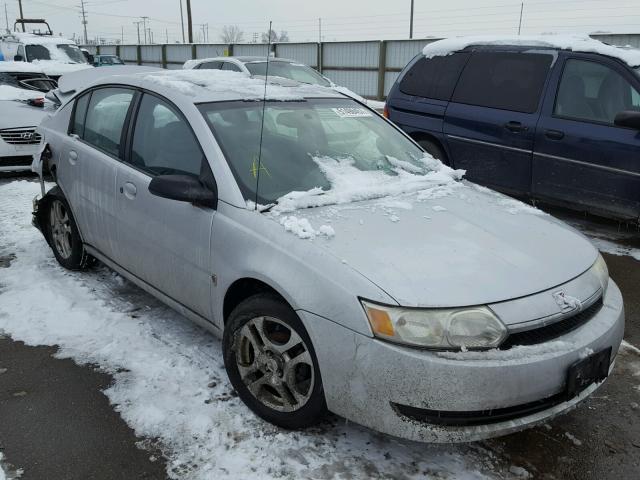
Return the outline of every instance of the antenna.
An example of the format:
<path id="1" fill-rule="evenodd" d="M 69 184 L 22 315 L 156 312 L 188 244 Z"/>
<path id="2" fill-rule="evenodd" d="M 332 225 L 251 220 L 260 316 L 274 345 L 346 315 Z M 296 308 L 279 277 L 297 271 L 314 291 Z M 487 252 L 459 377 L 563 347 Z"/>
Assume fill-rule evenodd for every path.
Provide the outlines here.
<path id="1" fill-rule="evenodd" d="M 259 185 L 261 166 L 262 145 L 263 141 L 264 123 L 267 91 L 269 67 L 271 48 L 271 43 L 272 21 L 270 21 L 267 34 L 268 38 L 267 51 L 267 57 L 265 77 L 261 124 L 260 137 L 258 161 L 256 177 L 255 207 L 256 211 L 258 208 L 258 199 Z"/>

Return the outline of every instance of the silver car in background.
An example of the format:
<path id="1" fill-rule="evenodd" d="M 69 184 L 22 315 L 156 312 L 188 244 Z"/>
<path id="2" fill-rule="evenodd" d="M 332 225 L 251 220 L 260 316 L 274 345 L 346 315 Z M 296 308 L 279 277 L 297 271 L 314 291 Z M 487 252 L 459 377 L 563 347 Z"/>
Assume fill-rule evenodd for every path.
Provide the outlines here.
<path id="1" fill-rule="evenodd" d="M 42 231 L 60 264 L 72 270 L 87 268 L 95 258 L 220 337 L 228 376 L 239 396 L 259 417 L 285 428 L 303 428 L 317 423 L 328 410 L 358 423 L 392 435 L 427 442 L 469 441 L 510 433 L 547 420 L 576 406 L 602 384 L 612 369 L 623 336 L 624 316 L 622 297 L 598 251 L 579 233 L 542 212 L 462 179 L 462 175 L 429 156 L 395 126 L 364 105 L 331 89 L 306 85 L 267 85 L 244 74 L 229 72 L 168 71 L 128 74 L 122 71 L 81 90 L 38 128 L 47 143 L 40 169 L 53 175 L 57 185 L 34 203 L 34 222 Z"/>

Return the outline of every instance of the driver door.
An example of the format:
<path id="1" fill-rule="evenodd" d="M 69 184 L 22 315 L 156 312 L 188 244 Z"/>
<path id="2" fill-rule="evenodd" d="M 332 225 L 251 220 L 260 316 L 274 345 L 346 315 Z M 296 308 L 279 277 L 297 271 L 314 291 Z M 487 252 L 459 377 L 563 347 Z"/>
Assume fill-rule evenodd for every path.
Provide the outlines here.
<path id="1" fill-rule="evenodd" d="M 563 68 L 559 68 L 555 82 L 558 88 L 549 88 L 542 115 L 536 131 L 533 166 L 533 192 L 535 197 L 561 201 L 629 219 L 637 219 L 640 214 L 640 131 L 617 126 L 613 122 L 617 113 L 624 110 L 640 110 L 640 81 L 617 62 L 609 59 L 587 55 L 571 54 L 564 61 Z"/>
<path id="2" fill-rule="evenodd" d="M 156 96 L 146 93 L 142 97 L 129 139 L 130 147 L 126 160 L 118 166 L 116 185 L 119 248 L 116 262 L 128 271 L 203 318 L 212 318 L 211 299 L 211 261 L 210 246 L 212 222 L 215 210 L 152 195 L 149 191 L 149 183 L 154 176 L 164 174 L 211 175 L 210 168 L 197 140 L 185 118 L 174 106 Z"/>

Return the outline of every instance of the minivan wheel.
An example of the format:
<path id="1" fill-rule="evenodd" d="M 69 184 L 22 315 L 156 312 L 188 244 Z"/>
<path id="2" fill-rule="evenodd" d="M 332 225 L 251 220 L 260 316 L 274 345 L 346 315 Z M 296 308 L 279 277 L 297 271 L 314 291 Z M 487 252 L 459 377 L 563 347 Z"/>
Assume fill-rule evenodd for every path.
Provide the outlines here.
<path id="1" fill-rule="evenodd" d="M 446 154 L 440 145 L 430 140 L 423 139 L 418 141 L 418 144 L 428 153 L 435 158 L 439 160 L 446 165 L 450 165 L 449 161 Z"/>
<path id="2" fill-rule="evenodd" d="M 46 221 L 47 235 L 50 245 L 57 260 L 62 266 L 70 270 L 81 270 L 86 268 L 92 262 L 93 258 L 88 255 L 85 250 L 74 219 L 68 204 L 64 198 L 60 197 L 55 197 L 47 203 Z"/>
<path id="3" fill-rule="evenodd" d="M 318 423 L 327 411 L 316 355 L 307 332 L 293 309 L 274 294 L 257 294 L 244 301 L 232 311 L 225 329 L 223 339 L 224 362 L 230 380 L 238 395 L 251 410 L 266 421 L 287 429 L 304 428 Z"/>

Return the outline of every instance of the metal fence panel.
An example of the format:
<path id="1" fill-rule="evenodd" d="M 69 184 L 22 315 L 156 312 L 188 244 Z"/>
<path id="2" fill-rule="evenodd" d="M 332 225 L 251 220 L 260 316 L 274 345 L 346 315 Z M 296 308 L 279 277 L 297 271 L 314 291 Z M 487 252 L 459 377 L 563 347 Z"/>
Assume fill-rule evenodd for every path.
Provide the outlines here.
<path id="1" fill-rule="evenodd" d="M 104 46 L 100 46 L 100 54 L 107 55 L 116 55 L 117 53 L 117 47 L 114 45 L 102 45 Z"/>
<path id="2" fill-rule="evenodd" d="M 374 71 L 331 70 L 324 69 L 323 74 L 329 78 L 338 85 L 346 87 L 364 97 L 377 97 L 377 92 L 378 72 Z"/>
<path id="3" fill-rule="evenodd" d="M 159 45 L 144 45 L 140 48 L 142 64 L 146 65 L 151 64 L 162 64 L 162 47 Z"/>
<path id="4" fill-rule="evenodd" d="M 393 71 L 391 72 L 385 72 L 384 81 L 385 82 L 384 89 L 384 97 L 386 98 L 391 88 L 401 72 L 397 72 Z"/>
<path id="5" fill-rule="evenodd" d="M 97 50 L 96 46 L 94 45 L 85 45 L 87 46 L 82 46 L 82 48 L 85 48 L 90 54 L 95 55 Z"/>
<path id="6" fill-rule="evenodd" d="M 595 34 L 590 36 L 597 40 L 610 44 L 618 46 L 630 46 L 636 48 L 640 48 L 640 34 Z"/>
<path id="7" fill-rule="evenodd" d="M 380 41 L 374 41 L 372 42 L 338 42 L 324 43 L 322 56 L 323 68 L 334 67 L 343 67 L 377 68 L 379 61 L 379 57 Z"/>
<path id="8" fill-rule="evenodd" d="M 121 59 L 125 61 L 125 63 L 137 63 L 137 45 L 122 45 L 120 48 L 120 55 Z"/>
<path id="9" fill-rule="evenodd" d="M 314 43 L 303 43 L 297 44 L 289 43 L 275 44 L 275 52 L 277 57 L 292 59 L 298 62 L 306 64 L 314 68 L 318 68 L 317 62 L 318 58 L 318 44 Z"/>
<path id="10" fill-rule="evenodd" d="M 228 50 L 229 46 L 226 44 L 196 44 L 196 58 L 200 59 L 224 56 L 228 55 Z"/>
<path id="11" fill-rule="evenodd" d="M 234 44 L 233 47 L 233 52 L 234 56 L 267 56 L 268 52 L 268 44 Z"/>
<path id="12" fill-rule="evenodd" d="M 386 68 L 401 69 L 416 55 L 421 52 L 425 45 L 434 41 L 434 39 L 428 40 L 409 40 L 389 41 L 387 42 L 386 59 Z"/>
<path id="13" fill-rule="evenodd" d="M 166 58 L 167 62 L 173 63 L 174 62 L 182 64 L 186 61 L 192 58 L 192 45 L 188 44 L 187 45 L 181 44 L 175 44 L 171 45 L 167 45 L 166 50 Z"/>

